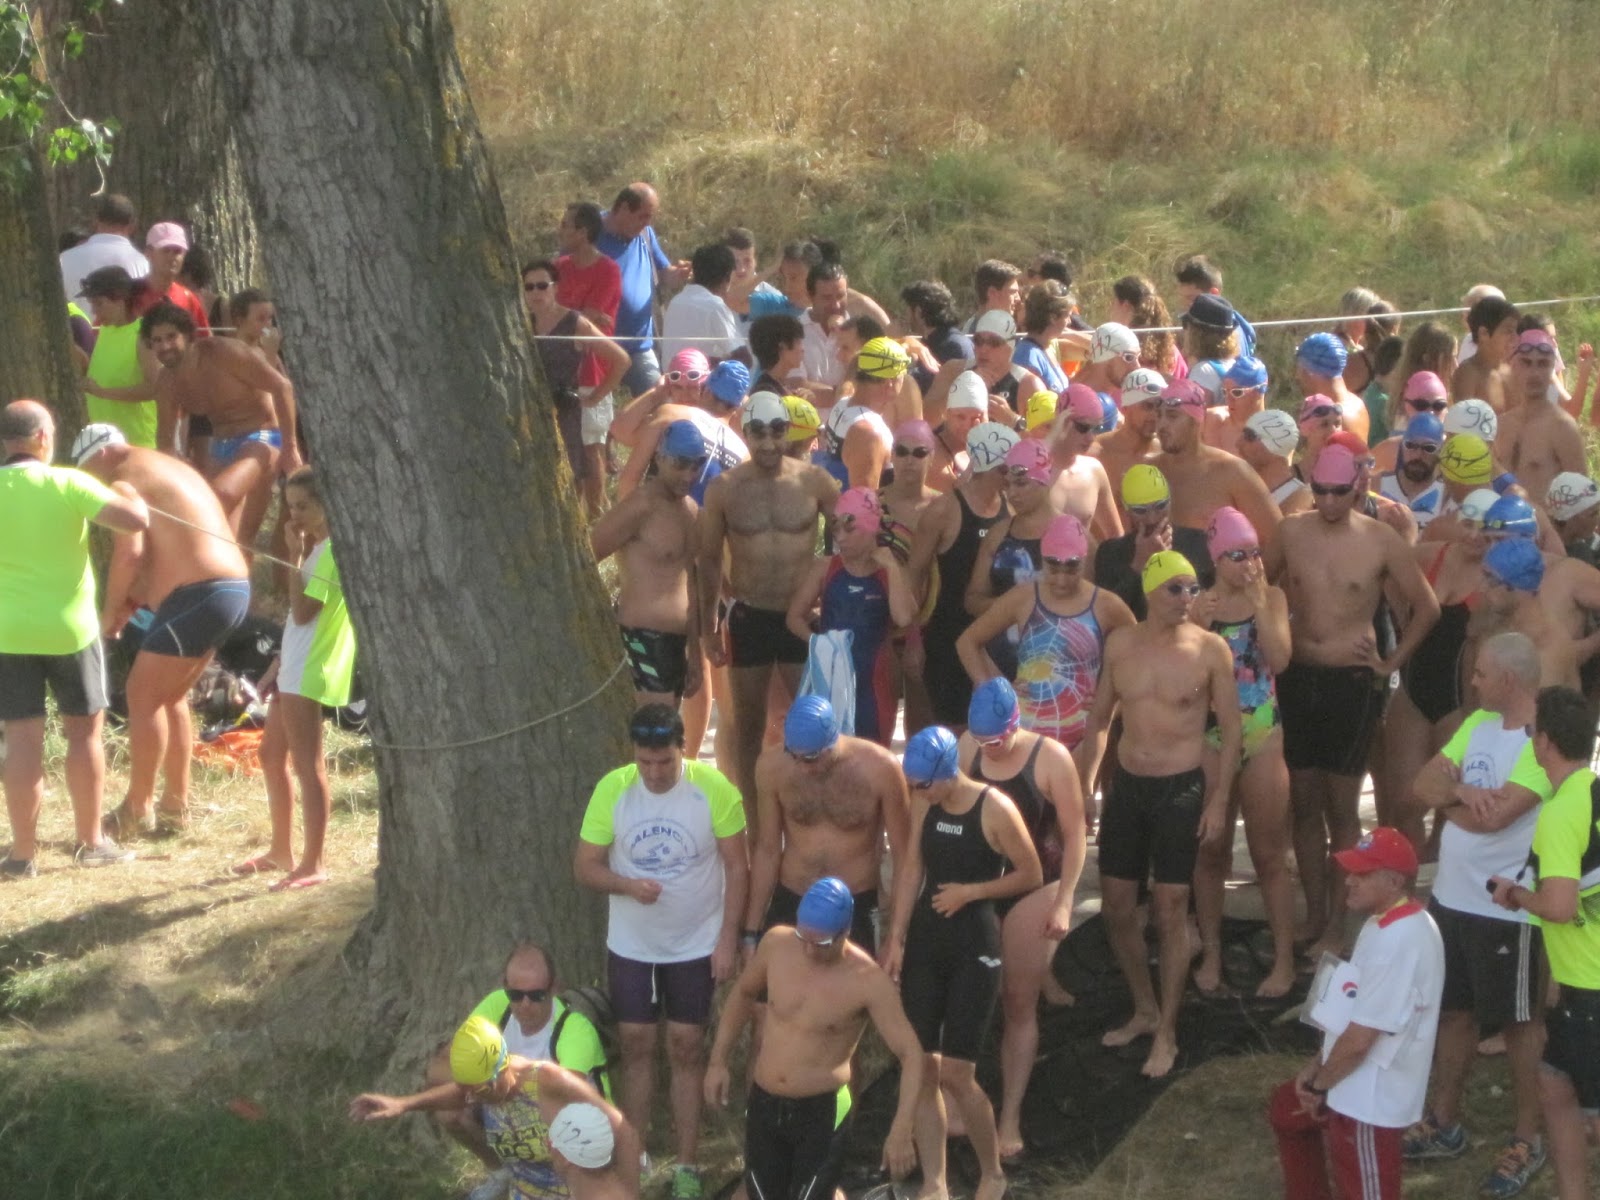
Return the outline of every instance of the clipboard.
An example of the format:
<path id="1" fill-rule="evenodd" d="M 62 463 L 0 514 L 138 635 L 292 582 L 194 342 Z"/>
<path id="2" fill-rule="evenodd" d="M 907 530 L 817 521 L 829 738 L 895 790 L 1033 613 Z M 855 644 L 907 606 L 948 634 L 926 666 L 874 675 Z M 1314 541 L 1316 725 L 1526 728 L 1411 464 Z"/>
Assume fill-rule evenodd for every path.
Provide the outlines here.
<path id="1" fill-rule="evenodd" d="M 1308 1000 L 1302 1011 L 1301 1021 L 1335 1038 L 1342 1034 L 1351 1021 L 1359 988 L 1360 972 L 1354 965 L 1325 951 L 1320 960 L 1308 993 Z"/>

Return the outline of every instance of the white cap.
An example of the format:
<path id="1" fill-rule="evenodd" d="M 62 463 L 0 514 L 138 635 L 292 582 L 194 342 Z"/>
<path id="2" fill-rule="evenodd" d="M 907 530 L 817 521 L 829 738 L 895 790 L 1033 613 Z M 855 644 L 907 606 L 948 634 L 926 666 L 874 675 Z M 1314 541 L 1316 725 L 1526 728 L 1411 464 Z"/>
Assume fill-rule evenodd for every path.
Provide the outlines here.
<path id="1" fill-rule="evenodd" d="M 1280 457 L 1289 457 L 1299 444 L 1300 432 L 1297 423 L 1289 414 L 1278 409 L 1267 408 L 1253 414 L 1245 421 L 1245 428 L 1251 431 L 1269 452 Z"/>
<path id="2" fill-rule="evenodd" d="M 1464 522 L 1480 528 L 1483 524 L 1488 511 L 1501 496 L 1490 488 L 1479 488 L 1469 493 L 1461 502 L 1457 511 L 1460 519 Z"/>
<path id="3" fill-rule="evenodd" d="M 964 409 L 988 412 L 989 387 L 975 371 L 967 370 L 957 376 L 950 389 L 946 405 L 947 411 Z"/>
<path id="4" fill-rule="evenodd" d="M 1547 505 L 1551 516 L 1558 521 L 1570 520 L 1600 503 L 1600 485 L 1582 474 L 1568 471 L 1559 473 L 1551 482 L 1547 495 Z"/>
<path id="5" fill-rule="evenodd" d="M 985 421 L 975 426 L 967 435 L 967 446 L 972 468 L 975 473 L 987 471 L 1004 466 L 1007 454 L 1021 439 L 1016 431 L 1004 425 L 994 422 Z"/>
<path id="6" fill-rule="evenodd" d="M 790 423 L 790 414 L 781 397 L 774 393 L 766 391 L 751 394 L 744 403 L 740 427 L 746 426 L 753 421 L 769 422 L 780 421 L 786 424 Z"/>
<path id="7" fill-rule="evenodd" d="M 1442 423 L 1446 435 L 1465 433 L 1474 434 L 1490 444 L 1494 441 L 1497 433 L 1498 419 L 1494 409 L 1486 401 L 1475 398 L 1468 398 L 1448 407 Z"/>
<path id="8" fill-rule="evenodd" d="M 614 1131 L 606 1114 L 592 1102 L 569 1103 L 559 1111 L 548 1127 L 548 1146 L 579 1168 L 595 1169 L 607 1166 L 612 1160 L 615 1147 Z"/>
<path id="9" fill-rule="evenodd" d="M 1140 367 L 1133 370 L 1124 379 L 1121 392 L 1121 408 L 1126 408 L 1133 405 L 1156 402 L 1166 385 L 1165 377 L 1156 369 Z"/>
<path id="10" fill-rule="evenodd" d="M 1141 348 L 1138 339 L 1131 329 L 1119 323 L 1111 322 L 1102 325 L 1095 329 L 1091 341 L 1090 358 L 1093 363 L 1102 363 L 1126 353 L 1138 354 Z"/>
<path id="11" fill-rule="evenodd" d="M 122 430 L 117 426 L 107 423 L 95 423 L 86 426 L 79 432 L 70 449 L 69 457 L 75 466 L 81 467 L 103 449 L 110 446 L 127 444 L 127 440 Z"/>
<path id="12" fill-rule="evenodd" d="M 973 334 L 997 335 L 1009 341 L 1015 340 L 1017 336 L 1017 328 L 1014 320 L 1010 314 L 1002 310 L 987 310 L 979 315 L 974 323 Z"/>

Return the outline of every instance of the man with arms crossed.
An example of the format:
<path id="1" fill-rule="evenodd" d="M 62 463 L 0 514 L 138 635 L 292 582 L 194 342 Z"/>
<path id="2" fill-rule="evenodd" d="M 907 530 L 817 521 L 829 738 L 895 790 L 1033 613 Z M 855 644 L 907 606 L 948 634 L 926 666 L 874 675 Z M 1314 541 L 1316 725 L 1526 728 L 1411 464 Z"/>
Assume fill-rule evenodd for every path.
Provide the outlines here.
<path id="1" fill-rule="evenodd" d="M 763 1034 L 751 1073 L 746 1122 L 745 1189 L 751 1200 L 826 1200 L 836 1193 L 849 1132 L 851 1060 L 869 1017 L 900 1064 L 898 1103 L 884 1148 L 884 1160 L 894 1178 L 904 1177 L 914 1165 L 913 1118 L 922 1078 L 923 1054 L 891 980 L 869 953 L 846 937 L 853 921 L 851 890 L 842 880 L 826 877 L 813 884 L 799 902 L 794 926 L 780 925 L 767 932 L 729 995 L 704 1076 L 706 1101 L 725 1107 L 731 1094 L 728 1057 L 764 995 L 767 1001 Z"/>
<path id="2" fill-rule="evenodd" d="M 1151 555 L 1142 574 L 1149 612 L 1147 620 L 1114 631 L 1105 644 L 1103 669 L 1088 720 L 1079 778 L 1087 795 L 1105 749 L 1107 732 L 1119 701 L 1124 712 L 1117 767 L 1103 803 L 1098 843 L 1106 933 L 1133 997 L 1133 1018 L 1102 1036 L 1102 1044 L 1119 1048 L 1144 1035 L 1155 1035 L 1141 1073 L 1155 1079 L 1171 1071 L 1177 1056 L 1176 1025 L 1190 960 L 1187 924 L 1189 894 L 1199 843 L 1221 837 L 1243 737 L 1232 654 L 1223 638 L 1187 621 L 1200 586 L 1194 568 L 1180 553 L 1168 550 Z M 1153 873 L 1153 912 L 1158 934 L 1160 966 L 1159 1004 L 1136 911 L 1141 884 Z M 1207 719 L 1213 713 L 1221 738 L 1220 765 L 1209 787 L 1202 769 Z"/>

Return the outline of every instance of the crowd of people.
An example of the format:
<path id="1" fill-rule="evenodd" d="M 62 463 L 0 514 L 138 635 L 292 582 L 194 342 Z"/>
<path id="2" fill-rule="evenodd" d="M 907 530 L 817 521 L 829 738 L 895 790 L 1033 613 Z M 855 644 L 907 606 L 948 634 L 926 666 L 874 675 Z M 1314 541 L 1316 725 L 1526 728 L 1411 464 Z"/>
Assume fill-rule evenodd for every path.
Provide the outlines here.
<path id="1" fill-rule="evenodd" d="M 1401 1161 L 1465 1153 L 1460 1101 L 1480 1030 L 1504 1036 L 1516 1109 L 1484 1194 L 1511 1197 L 1551 1158 L 1564 1200 L 1584 1195 L 1585 1124 L 1600 1106 L 1600 792 L 1589 766 L 1600 699 L 1600 487 L 1588 475 L 1581 427 L 1594 358 L 1586 344 L 1568 381 L 1552 322 L 1484 284 L 1467 293 L 1463 338 L 1436 321 L 1402 330 L 1393 307 L 1361 287 L 1341 298 L 1347 321 L 1301 338 L 1277 388 L 1214 263 L 1194 255 L 1174 268 L 1175 321 L 1154 280 L 1119 278 L 1098 325 L 1086 320 L 1062 255 L 977 265 L 966 320 L 945 283 L 914 281 L 889 310 L 854 287 L 834 246 L 799 240 L 764 274 L 752 233 L 738 228 L 673 262 L 654 230 L 659 197 L 643 183 L 562 213 L 555 256 L 527 263 L 522 290 L 565 458 L 590 517 L 594 557 L 617 561 L 616 617 L 636 696 L 631 761 L 600 779 L 576 828 L 575 881 L 608 899 L 607 996 L 619 1042 L 613 1081 L 593 1018 L 564 1008 L 548 951 L 518 946 L 493 992 L 432 1061 L 424 1093 L 357 1098 L 360 1120 L 428 1109 L 494 1172 L 476 1196 L 637 1195 L 665 1040 L 676 1200 L 698 1197 L 701 1106 L 731 1100 L 730 1064 L 748 1027 L 745 1190 L 755 1200 L 819 1197 L 837 1186 L 854 1100 L 852 1062 L 869 1019 L 900 1064 L 899 1101 L 883 1154 L 894 1174 L 920 1170 L 922 1200 L 944 1197 L 947 1135 L 971 1139 L 986 1200 L 1004 1193 L 1006 1165 L 1027 1152 L 1020 1113 L 1037 1054 L 1039 1004 L 1070 1002 L 1049 969 L 1094 845 L 1105 928 L 1131 1002 L 1103 1044 L 1139 1047 L 1146 1077 L 1174 1070 L 1185 991 L 1228 995 L 1220 925 L 1240 814 L 1271 937 L 1273 962 L 1254 994 L 1276 1001 L 1310 975 L 1324 1051 L 1271 1100 L 1288 1195 L 1354 1195 L 1398 1196 Z M 28 400 L 0 412 L 0 699 L 13 844 L 0 876 L 33 875 L 47 687 L 63 718 L 81 864 L 125 861 L 124 840 L 183 826 L 188 778 L 188 687 L 250 605 L 249 562 L 281 476 L 284 502 L 270 542 L 298 570 L 263 750 L 272 846 L 237 869 L 301 888 L 325 879 L 321 707 L 347 698 L 354 645 L 268 297 L 236 293 L 226 319 L 185 284 L 185 230 L 161 221 L 134 251 L 132 206 L 105 197 L 92 235 L 62 252 L 92 422 L 55 468 L 52 414 Z M 103 642 L 136 624 L 141 641 L 127 688 L 131 778 L 125 800 L 100 816 Z M 97 611 L 86 529 L 93 522 L 117 531 Z M 974 1075 L 998 1008 L 999 1111 Z M 306 844 L 293 856 L 291 763 L 301 788 Z M 1371 778 L 1378 826 L 1364 832 L 1359 801 Z M 1413 897 L 1422 864 L 1436 872 L 1426 905 Z M 1346 911 L 1370 914 L 1353 944 Z"/>

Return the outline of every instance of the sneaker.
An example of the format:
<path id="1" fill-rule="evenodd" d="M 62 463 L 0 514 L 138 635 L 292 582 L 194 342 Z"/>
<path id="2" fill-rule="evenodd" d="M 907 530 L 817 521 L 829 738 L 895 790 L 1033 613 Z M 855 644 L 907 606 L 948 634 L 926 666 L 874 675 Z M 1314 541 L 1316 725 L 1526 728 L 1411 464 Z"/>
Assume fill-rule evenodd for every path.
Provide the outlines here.
<path id="1" fill-rule="evenodd" d="M 1515 1197 L 1524 1190 L 1532 1177 L 1546 1162 L 1546 1153 L 1541 1140 L 1535 1143 L 1516 1135 L 1509 1139 L 1494 1168 L 1486 1178 L 1480 1188 L 1480 1195 L 1496 1198 Z"/>
<path id="2" fill-rule="evenodd" d="M 672 1200 L 700 1200 L 703 1194 L 703 1184 L 698 1170 L 691 1166 L 679 1166 L 674 1170 L 670 1193 Z"/>
<path id="3" fill-rule="evenodd" d="M 506 1200 L 512 1184 L 513 1176 L 510 1167 L 501 1167 L 492 1172 L 486 1179 L 468 1192 L 464 1200 Z"/>
<path id="4" fill-rule="evenodd" d="M 0 879 L 7 880 L 19 880 L 37 877 L 37 868 L 34 859 L 18 860 L 7 856 L 0 864 Z"/>
<path id="5" fill-rule="evenodd" d="M 74 856 L 76 865 L 87 868 L 98 867 L 129 862 L 136 857 L 135 852 L 124 848 L 110 837 L 102 837 L 99 843 L 92 847 L 79 845 Z"/>
<path id="6" fill-rule="evenodd" d="M 1459 1122 L 1447 1129 L 1441 1127 L 1430 1111 L 1422 1120 L 1404 1135 L 1401 1148 L 1403 1160 L 1411 1161 L 1459 1157 L 1467 1149 L 1467 1138 L 1464 1128 Z"/>

